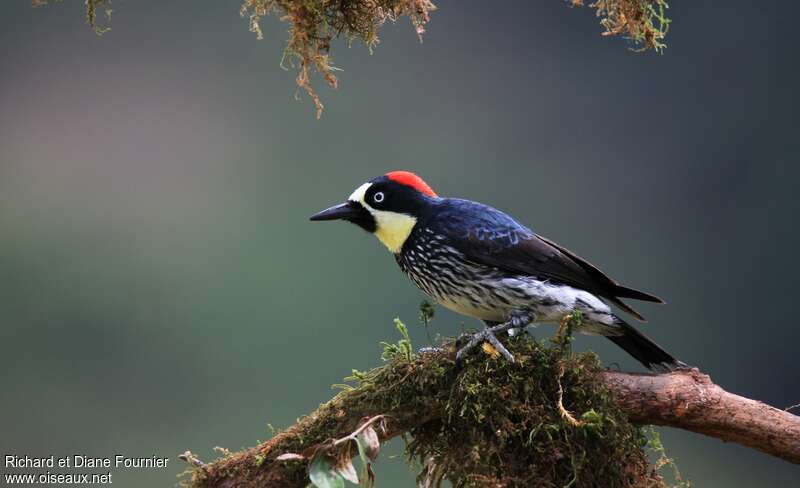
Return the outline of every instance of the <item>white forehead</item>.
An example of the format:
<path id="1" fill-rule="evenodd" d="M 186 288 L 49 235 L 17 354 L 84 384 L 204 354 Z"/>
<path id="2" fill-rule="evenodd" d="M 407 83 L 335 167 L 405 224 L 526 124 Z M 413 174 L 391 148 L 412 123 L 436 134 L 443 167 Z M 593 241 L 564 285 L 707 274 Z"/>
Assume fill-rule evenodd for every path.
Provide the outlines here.
<path id="1" fill-rule="evenodd" d="M 372 183 L 368 182 L 363 184 L 359 187 L 352 193 L 348 199 L 350 201 L 356 202 L 365 203 L 365 195 L 367 191 L 372 184 Z"/>

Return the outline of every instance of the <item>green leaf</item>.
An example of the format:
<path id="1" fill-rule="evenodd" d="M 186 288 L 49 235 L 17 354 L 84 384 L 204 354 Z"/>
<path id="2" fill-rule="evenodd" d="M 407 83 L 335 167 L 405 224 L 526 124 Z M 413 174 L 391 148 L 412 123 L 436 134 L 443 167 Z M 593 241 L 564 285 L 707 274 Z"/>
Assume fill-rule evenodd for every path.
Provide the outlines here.
<path id="1" fill-rule="evenodd" d="M 313 485 L 317 488 L 344 488 L 345 484 L 344 480 L 336 471 L 335 460 L 326 454 L 320 453 L 311 461 L 309 468 L 309 477 Z"/>

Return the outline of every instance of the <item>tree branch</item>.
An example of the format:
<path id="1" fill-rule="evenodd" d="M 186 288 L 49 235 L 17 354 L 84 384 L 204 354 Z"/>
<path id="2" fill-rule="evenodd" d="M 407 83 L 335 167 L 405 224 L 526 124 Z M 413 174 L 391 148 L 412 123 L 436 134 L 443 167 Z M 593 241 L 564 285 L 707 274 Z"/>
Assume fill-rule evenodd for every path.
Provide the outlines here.
<path id="1" fill-rule="evenodd" d="M 632 423 L 639 425 L 654 425 L 674 427 L 702 434 L 728 442 L 734 442 L 800 465 L 800 416 L 772 407 L 761 402 L 730 393 L 713 383 L 708 375 L 702 374 L 696 368 L 658 375 L 612 372 L 601 372 L 605 382 Z"/>
<path id="2" fill-rule="evenodd" d="M 398 381 L 393 380 L 388 390 L 378 391 L 374 384 L 365 383 L 358 387 L 341 393 L 315 411 L 273 438 L 256 447 L 207 464 L 195 464 L 191 485 L 198 487 L 223 487 L 272 486 L 304 488 L 308 483 L 306 463 L 294 461 L 275 461 L 276 456 L 289 452 L 300 452 L 312 445 L 344 436 L 353 431 L 364 417 L 386 415 L 386 431 L 382 435 L 381 441 L 418 429 L 432 422 L 446 422 L 446 405 L 451 391 L 464 373 L 453 370 L 451 361 L 440 352 L 425 353 L 398 371 L 405 376 Z M 632 424 L 669 426 L 703 434 L 728 442 L 735 442 L 800 465 L 800 417 L 755 401 L 725 391 L 696 369 L 687 369 L 661 375 L 603 371 L 592 373 L 602 386 L 608 391 Z M 416 392 L 416 376 L 425 375 L 425 370 L 448 362 L 450 371 L 442 375 L 440 384 L 430 385 Z M 444 394 L 430 398 L 430 391 L 438 391 Z M 483 362 L 497 362 L 490 359 L 479 358 Z M 390 364 L 375 371 L 391 368 Z"/>

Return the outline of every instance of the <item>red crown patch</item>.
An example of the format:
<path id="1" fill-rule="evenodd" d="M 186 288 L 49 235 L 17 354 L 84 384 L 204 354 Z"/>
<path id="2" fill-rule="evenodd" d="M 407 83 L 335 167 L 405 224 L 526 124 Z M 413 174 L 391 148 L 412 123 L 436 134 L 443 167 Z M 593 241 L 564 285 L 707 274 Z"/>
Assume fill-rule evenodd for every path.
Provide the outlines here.
<path id="1" fill-rule="evenodd" d="M 437 197 L 437 195 L 427 183 L 414 173 L 406 171 L 394 171 L 386 174 L 389 179 L 398 183 L 411 187 L 424 194 L 433 197 Z"/>

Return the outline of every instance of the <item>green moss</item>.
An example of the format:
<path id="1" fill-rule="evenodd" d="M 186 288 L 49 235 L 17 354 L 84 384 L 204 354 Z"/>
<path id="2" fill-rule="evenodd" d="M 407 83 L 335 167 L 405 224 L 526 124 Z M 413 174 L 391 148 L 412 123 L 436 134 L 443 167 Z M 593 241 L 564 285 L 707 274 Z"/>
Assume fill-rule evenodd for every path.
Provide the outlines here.
<path id="1" fill-rule="evenodd" d="M 355 372 L 348 380 L 354 384 L 295 425 L 259 447 L 222 458 L 192 473 L 194 486 L 214 486 L 222 477 L 236 475 L 239 486 L 271 486 L 276 480 L 300 487 L 307 483 L 305 462 L 276 462 L 277 455 L 293 452 L 299 453 L 328 439 L 343 437 L 354 430 L 359 418 L 381 414 L 386 415 L 389 431 L 405 433 L 407 455 L 412 464 L 421 465 L 420 481 L 433 488 L 448 479 L 454 487 L 666 487 L 645 454 L 648 441 L 642 430 L 630 424 L 596 375 L 601 366 L 594 353 L 569 353 L 569 334 L 562 334 L 554 341 L 538 341 L 524 334 L 507 342 L 517 361 L 513 363 L 476 351 L 458 369 L 453 362 L 454 344 L 445 344 L 443 348 L 409 356 L 399 353 L 385 365 L 365 372 Z M 375 469 L 380 484 L 380 462 Z M 558 406 L 561 391 L 563 410 Z M 573 420 L 565 418 L 565 410 Z"/>
<path id="2" fill-rule="evenodd" d="M 601 366 L 593 353 L 564 356 L 562 347 L 548 347 L 542 342 L 524 336 L 511 341 L 510 349 L 518 361 L 514 363 L 477 356 L 470 358 L 449 389 L 443 417 L 411 431 L 407 450 L 410 457 L 424 465 L 419 481 L 427 480 L 429 486 L 438 486 L 445 478 L 457 487 L 480 486 L 561 487 L 616 487 L 663 486 L 662 481 L 649 464 L 643 448 L 647 441 L 641 431 L 629 423 L 595 375 Z M 563 388 L 563 405 L 579 419 L 575 426 L 564 418 L 558 407 L 558 391 Z"/>

